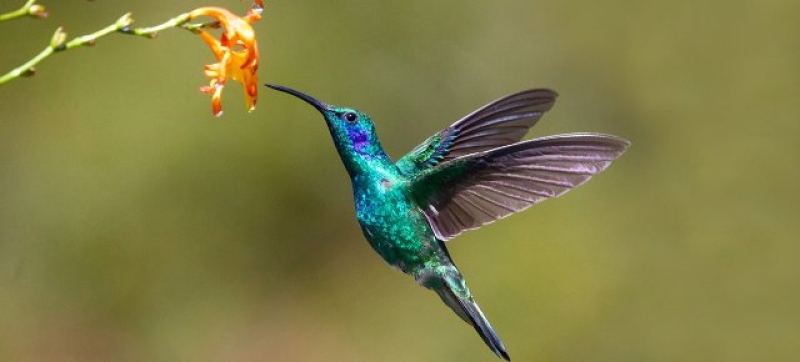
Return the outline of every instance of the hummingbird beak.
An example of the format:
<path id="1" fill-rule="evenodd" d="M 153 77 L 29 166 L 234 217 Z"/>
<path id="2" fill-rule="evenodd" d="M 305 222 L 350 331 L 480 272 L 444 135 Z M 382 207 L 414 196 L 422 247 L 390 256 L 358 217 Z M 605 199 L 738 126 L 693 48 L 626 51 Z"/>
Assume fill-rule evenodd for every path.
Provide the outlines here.
<path id="1" fill-rule="evenodd" d="M 265 84 L 266 86 L 276 90 L 290 94 L 303 100 L 311 105 L 321 112 L 331 109 L 328 105 L 308 95 L 293 89 L 286 87 L 278 85 L 270 84 Z"/>

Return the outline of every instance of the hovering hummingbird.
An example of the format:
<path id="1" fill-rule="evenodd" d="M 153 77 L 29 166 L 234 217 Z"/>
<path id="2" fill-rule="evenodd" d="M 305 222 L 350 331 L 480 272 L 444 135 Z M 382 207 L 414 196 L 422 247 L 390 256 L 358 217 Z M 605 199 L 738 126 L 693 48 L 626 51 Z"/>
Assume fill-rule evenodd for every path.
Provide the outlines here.
<path id="1" fill-rule="evenodd" d="M 474 229 L 525 209 L 541 201 L 559 196 L 605 169 L 625 151 L 630 142 L 616 136 L 592 133 L 563 134 L 519 142 L 529 129 L 553 106 L 558 93 L 547 89 L 532 89 L 509 95 L 486 105 L 432 136 L 396 162 L 387 155 L 379 142 L 372 120 L 364 113 L 354 109 L 330 105 L 291 88 L 267 84 L 272 88 L 299 97 L 322 113 L 342 161 L 351 178 L 357 219 L 368 242 L 387 263 L 414 277 L 419 284 L 436 292 L 445 304 L 474 329 L 497 356 L 510 361 L 507 351 L 474 299 L 448 252 L 445 242 L 467 230 Z"/>

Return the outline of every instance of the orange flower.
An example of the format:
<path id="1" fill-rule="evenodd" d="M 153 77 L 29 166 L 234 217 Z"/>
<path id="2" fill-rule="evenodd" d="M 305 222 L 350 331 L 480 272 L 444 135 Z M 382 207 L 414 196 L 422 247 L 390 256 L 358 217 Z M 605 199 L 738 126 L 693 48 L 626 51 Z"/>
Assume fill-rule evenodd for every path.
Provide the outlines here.
<path id="1" fill-rule="evenodd" d="M 221 103 L 221 94 L 226 82 L 229 78 L 242 84 L 244 88 L 246 105 L 249 111 L 254 110 L 257 97 L 258 83 L 257 75 L 258 61 L 258 52 L 255 33 L 250 24 L 260 19 L 261 7 L 261 1 L 256 1 L 256 5 L 244 17 L 240 17 L 223 8 L 213 7 L 207 7 L 199 8 L 189 13 L 189 18 L 194 19 L 201 16 L 207 16 L 216 20 L 222 28 L 222 33 L 219 40 L 204 30 L 197 30 L 199 34 L 211 49 L 219 62 L 205 66 L 205 75 L 211 79 L 209 86 L 201 87 L 201 91 L 212 95 L 212 109 L 215 116 L 220 116 L 222 112 Z"/>

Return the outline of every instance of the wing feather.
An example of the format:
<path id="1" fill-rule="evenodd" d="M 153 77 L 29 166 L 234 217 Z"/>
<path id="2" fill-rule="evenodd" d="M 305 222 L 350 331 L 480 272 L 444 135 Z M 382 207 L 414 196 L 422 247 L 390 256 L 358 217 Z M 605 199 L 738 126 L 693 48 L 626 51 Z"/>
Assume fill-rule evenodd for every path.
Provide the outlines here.
<path id="1" fill-rule="evenodd" d="M 412 181 L 412 191 L 417 202 L 421 205 L 438 238 L 448 240 L 466 230 L 474 229 L 523 210 L 541 201 L 558 196 L 583 183 L 606 168 L 625 151 L 629 144 L 626 140 L 610 135 L 579 133 L 546 137 L 464 156 L 424 170 Z"/>
<path id="2" fill-rule="evenodd" d="M 508 145 L 519 141 L 544 113 L 552 108 L 558 93 L 548 89 L 532 89 L 510 95 L 492 102 L 462 118 L 446 129 L 435 134 L 397 161 L 397 165 L 404 174 L 411 176 L 441 163 L 470 154 Z"/>

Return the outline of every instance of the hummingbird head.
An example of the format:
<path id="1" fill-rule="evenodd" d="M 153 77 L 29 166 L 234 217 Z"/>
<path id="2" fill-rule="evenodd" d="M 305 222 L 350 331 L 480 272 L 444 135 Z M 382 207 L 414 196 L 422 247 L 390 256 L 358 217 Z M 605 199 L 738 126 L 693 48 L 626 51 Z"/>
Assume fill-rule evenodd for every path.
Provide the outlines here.
<path id="1" fill-rule="evenodd" d="M 303 100 L 319 111 L 324 117 L 338 152 L 351 176 L 368 169 L 374 161 L 384 162 L 388 159 L 379 142 L 372 120 L 364 113 L 354 109 L 331 105 L 318 100 L 306 94 L 284 86 L 267 84 L 270 88 L 290 94 Z"/>

